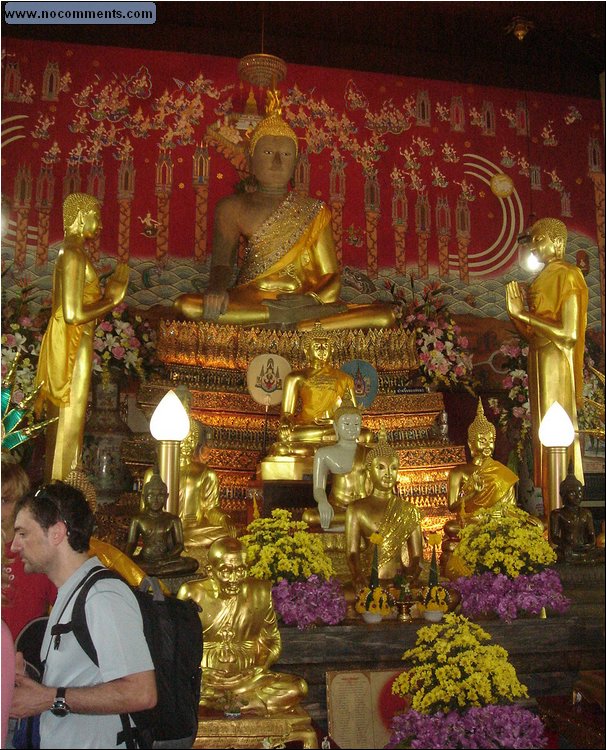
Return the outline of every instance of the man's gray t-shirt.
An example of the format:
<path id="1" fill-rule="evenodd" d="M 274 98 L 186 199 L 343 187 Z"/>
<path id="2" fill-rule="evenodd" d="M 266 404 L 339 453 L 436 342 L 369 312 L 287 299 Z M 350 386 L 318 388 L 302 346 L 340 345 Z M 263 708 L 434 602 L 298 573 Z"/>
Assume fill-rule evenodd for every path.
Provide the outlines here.
<path id="1" fill-rule="evenodd" d="M 62 634 L 58 650 L 51 641 L 50 630 L 61 614 L 60 623 L 70 623 L 76 593 L 61 616 L 64 605 L 75 588 L 91 568 L 101 564 L 97 557 L 92 557 L 71 576 L 58 590 L 56 602 L 51 613 L 41 648 L 41 659 L 47 659 L 42 683 L 55 687 L 88 687 L 154 668 L 144 635 L 141 613 L 135 596 L 123 582 L 110 579 L 97 581 L 88 592 L 85 608 L 87 624 L 98 655 L 99 667 L 95 666 L 78 644 L 73 632 Z M 41 748 L 106 748 L 125 747 L 125 743 L 117 745 L 117 734 L 123 730 L 119 715 L 95 715 L 70 713 L 67 717 L 57 717 L 45 710 L 40 720 Z M 66 697 L 69 705 L 69 690 Z"/>

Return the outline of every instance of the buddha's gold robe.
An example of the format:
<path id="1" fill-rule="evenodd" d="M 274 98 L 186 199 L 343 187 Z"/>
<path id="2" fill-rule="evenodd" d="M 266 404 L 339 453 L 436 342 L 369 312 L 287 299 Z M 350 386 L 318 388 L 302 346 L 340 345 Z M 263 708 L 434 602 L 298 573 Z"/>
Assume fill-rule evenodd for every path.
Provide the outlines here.
<path id="1" fill-rule="evenodd" d="M 581 403 L 583 387 L 583 365 L 585 333 L 587 321 L 588 292 L 586 282 L 580 269 L 562 260 L 554 260 L 545 267 L 529 287 L 528 304 L 530 313 L 557 325 L 562 321 L 562 305 L 573 295 L 577 298 L 578 318 L 576 329 L 579 334 L 573 347 L 562 346 L 539 332 L 530 332 L 528 338 L 529 347 L 528 360 L 528 383 L 532 428 L 534 467 L 534 482 L 536 486 L 544 486 L 543 478 L 547 473 L 547 456 L 538 437 L 538 426 L 553 402 L 557 400 L 568 414 L 576 431 L 578 427 L 577 408 Z M 584 482 L 579 441 L 574 440 L 571 457 L 575 475 L 579 481 Z"/>

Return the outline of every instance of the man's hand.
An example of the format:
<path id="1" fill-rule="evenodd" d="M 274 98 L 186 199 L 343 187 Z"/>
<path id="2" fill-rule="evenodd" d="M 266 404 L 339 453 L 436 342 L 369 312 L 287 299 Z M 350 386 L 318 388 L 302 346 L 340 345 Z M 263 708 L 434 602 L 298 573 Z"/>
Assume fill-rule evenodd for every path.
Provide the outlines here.
<path id="1" fill-rule="evenodd" d="M 214 321 L 218 320 L 219 316 L 225 312 L 227 308 L 229 300 L 229 294 L 225 291 L 220 292 L 207 292 L 204 297 L 204 319 Z"/>
<path id="2" fill-rule="evenodd" d="M 10 717 L 23 718 L 41 713 L 49 709 L 53 702 L 55 696 L 56 688 L 51 687 L 47 687 L 22 674 L 16 674 L 15 679 L 15 686 L 12 703 L 10 709 Z"/>

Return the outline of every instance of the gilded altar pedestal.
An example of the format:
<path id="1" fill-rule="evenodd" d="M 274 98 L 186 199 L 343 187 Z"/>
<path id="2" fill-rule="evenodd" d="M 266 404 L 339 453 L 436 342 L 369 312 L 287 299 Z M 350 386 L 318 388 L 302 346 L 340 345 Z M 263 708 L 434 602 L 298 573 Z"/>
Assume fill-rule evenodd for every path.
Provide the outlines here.
<path id="1" fill-rule="evenodd" d="M 262 748 L 264 738 L 270 741 L 269 747 L 283 746 L 287 742 L 302 742 L 303 748 L 318 748 L 317 735 L 312 726 L 310 715 L 301 707 L 286 713 L 262 717 L 255 716 L 234 718 L 227 718 L 221 714 L 213 713 L 201 708 L 199 712 L 198 732 L 193 747 L 198 748 Z"/>
<path id="2" fill-rule="evenodd" d="M 191 416 L 213 430 L 206 461 L 219 477 L 221 489 L 221 507 L 242 528 L 250 518 L 252 498 L 262 493 L 264 481 L 311 481 L 312 460 L 271 460 L 271 477 L 265 471 L 267 455 L 277 436 L 280 412 L 279 405 L 266 408 L 252 399 L 247 390 L 246 373 L 249 364 L 259 353 L 281 354 L 295 369 L 305 365 L 300 332 L 262 329 L 169 320 L 161 320 L 158 331 L 158 356 L 167 371 L 166 379 L 148 382 L 139 392 L 139 406 L 149 417 L 166 390 L 181 384 L 187 386 L 192 396 Z M 414 338 L 400 328 L 342 331 L 334 340 L 334 364 L 361 358 L 374 366 L 379 378 L 378 394 L 371 406 L 363 415 L 363 426 L 377 433 L 383 427 L 387 432 L 388 442 L 398 450 L 400 461 L 398 490 L 402 497 L 423 509 L 424 528 L 440 528 L 451 516 L 447 508 L 447 480 L 450 469 L 466 460 L 464 446 L 452 445 L 440 427 L 440 416 L 444 410 L 443 394 L 410 387 L 417 364 Z"/>

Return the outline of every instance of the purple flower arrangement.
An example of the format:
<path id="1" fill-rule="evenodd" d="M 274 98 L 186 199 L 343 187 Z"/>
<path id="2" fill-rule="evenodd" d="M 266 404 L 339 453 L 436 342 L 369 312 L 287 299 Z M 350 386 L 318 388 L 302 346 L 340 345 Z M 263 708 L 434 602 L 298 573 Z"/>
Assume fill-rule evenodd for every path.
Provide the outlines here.
<path id="1" fill-rule="evenodd" d="M 489 705 L 482 707 L 473 707 L 463 711 L 453 710 L 447 713 L 423 714 L 413 710 L 394 716 L 391 726 L 391 736 L 386 748 L 470 748 L 546 748 L 547 741 L 542 723 L 538 717 L 528 710 L 516 705 Z"/>
<path id="2" fill-rule="evenodd" d="M 562 584 L 558 572 L 550 567 L 538 573 L 527 575 L 520 575 L 513 579 L 504 575 L 487 572 L 469 577 L 461 577 L 451 582 L 450 586 L 461 594 L 461 613 L 470 618 L 493 613 L 509 623 L 518 616 L 520 612 L 537 615 L 541 612 L 542 608 L 561 614 L 568 609 L 570 602 L 563 594 Z"/>
<path id="3" fill-rule="evenodd" d="M 307 580 L 288 582 L 285 578 L 273 586 L 272 591 L 273 602 L 275 611 L 286 625 L 295 625 L 302 630 L 319 624 L 336 625 L 344 619 L 346 614 L 346 603 L 341 585 L 337 579 L 332 577 L 327 580 L 313 573 Z"/>

